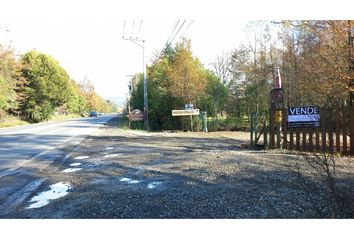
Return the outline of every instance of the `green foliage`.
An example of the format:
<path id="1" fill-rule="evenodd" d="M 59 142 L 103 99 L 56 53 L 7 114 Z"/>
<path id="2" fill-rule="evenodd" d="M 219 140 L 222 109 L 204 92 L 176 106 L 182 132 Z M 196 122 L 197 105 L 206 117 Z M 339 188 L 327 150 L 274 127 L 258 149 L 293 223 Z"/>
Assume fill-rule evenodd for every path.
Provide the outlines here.
<path id="1" fill-rule="evenodd" d="M 191 48 L 191 41 L 184 39 L 176 44 L 175 48 L 167 47 L 162 58 L 157 59 L 148 70 L 148 92 L 149 114 L 149 122 L 151 130 L 163 130 L 167 129 L 190 130 L 192 121 L 193 130 L 198 130 L 200 123 L 199 117 L 193 117 L 191 121 L 190 116 L 184 117 L 172 117 L 172 110 L 177 109 L 184 109 L 184 105 L 188 103 L 193 103 L 195 108 L 199 108 L 203 111 L 211 112 L 214 117 L 219 111 L 223 111 L 227 98 L 227 88 L 220 80 L 220 79 L 211 72 L 205 69 L 197 58 L 192 55 Z M 132 109 L 138 109 L 143 110 L 144 105 L 143 92 L 143 77 L 141 74 L 140 81 L 133 85 L 130 103 Z"/>
<path id="2" fill-rule="evenodd" d="M 22 105 L 22 110 L 26 119 L 33 122 L 37 122 L 49 119 L 55 108 L 69 102 L 72 91 L 69 84 L 69 76 L 56 60 L 49 56 L 35 51 L 30 51 L 23 56 L 22 59 L 24 67 L 23 70 L 23 75 L 28 81 L 28 83 L 24 89 L 28 100 Z"/>
<path id="3" fill-rule="evenodd" d="M 215 74 L 209 71 L 207 71 L 207 78 L 208 80 L 206 89 L 205 93 L 201 95 L 200 100 L 200 105 L 202 110 L 207 112 L 209 116 L 216 117 L 219 112 L 224 110 L 228 95 L 228 89 Z"/>
<path id="4" fill-rule="evenodd" d="M 18 75 L 17 73 L 18 63 L 15 58 L 14 51 L 10 48 L 5 48 L 0 45 L 0 110 L 2 113 L 3 117 L 0 116 L 0 120 L 5 116 L 5 112 L 9 110 L 17 107 L 17 98 L 15 89 L 16 85 L 16 79 Z"/>
<path id="5" fill-rule="evenodd" d="M 0 122 L 8 118 L 8 113 L 13 114 L 30 122 L 38 122 L 50 119 L 54 113 L 64 116 L 78 115 L 85 116 L 91 110 L 108 113 L 117 111 L 117 106 L 112 102 L 105 100 L 97 94 L 94 90 L 93 84 L 87 79 L 80 85 L 73 81 L 66 72 L 55 59 L 47 55 L 33 50 L 26 53 L 19 59 L 15 54 L 13 48 L 0 45 Z"/>

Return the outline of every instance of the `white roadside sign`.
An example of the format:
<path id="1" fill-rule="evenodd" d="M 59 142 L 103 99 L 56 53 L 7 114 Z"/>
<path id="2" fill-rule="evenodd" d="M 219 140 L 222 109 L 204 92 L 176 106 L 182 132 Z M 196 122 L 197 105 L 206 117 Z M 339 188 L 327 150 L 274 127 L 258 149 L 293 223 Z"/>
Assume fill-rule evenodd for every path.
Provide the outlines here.
<path id="1" fill-rule="evenodd" d="M 195 115 L 199 115 L 200 113 L 199 109 L 192 109 L 188 110 L 172 110 L 172 116 L 186 116 Z"/>

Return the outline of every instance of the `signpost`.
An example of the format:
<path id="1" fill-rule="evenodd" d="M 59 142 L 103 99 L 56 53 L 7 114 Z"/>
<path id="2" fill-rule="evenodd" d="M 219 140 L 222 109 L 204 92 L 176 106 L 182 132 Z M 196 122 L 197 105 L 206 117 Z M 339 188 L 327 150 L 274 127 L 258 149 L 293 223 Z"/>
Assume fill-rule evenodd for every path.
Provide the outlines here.
<path id="1" fill-rule="evenodd" d="M 172 110 L 172 116 L 187 116 L 198 115 L 200 114 L 200 110 L 198 109 L 189 109 L 185 110 Z"/>
<path id="2" fill-rule="evenodd" d="M 307 106 L 305 107 L 293 107 L 288 109 L 288 128 L 315 128 L 320 127 L 320 116 L 319 107 L 317 106 Z"/>
<path id="3" fill-rule="evenodd" d="M 279 67 L 278 67 L 275 72 L 274 77 L 274 82 L 273 89 L 271 92 L 271 116 L 270 123 L 271 131 L 274 131 L 274 127 L 275 127 L 277 139 L 277 148 L 281 148 L 282 144 L 281 131 L 282 133 L 282 121 L 283 123 L 282 114 L 284 106 L 284 102 L 282 84 L 281 76 Z M 270 140 L 272 148 L 274 145 L 274 139 L 272 133 L 271 135 L 271 136 Z"/>
<path id="4" fill-rule="evenodd" d="M 144 121 L 144 116 L 143 112 L 139 111 L 141 110 L 136 109 L 130 112 L 129 113 L 129 129 L 131 125 L 132 120 L 133 121 Z"/>

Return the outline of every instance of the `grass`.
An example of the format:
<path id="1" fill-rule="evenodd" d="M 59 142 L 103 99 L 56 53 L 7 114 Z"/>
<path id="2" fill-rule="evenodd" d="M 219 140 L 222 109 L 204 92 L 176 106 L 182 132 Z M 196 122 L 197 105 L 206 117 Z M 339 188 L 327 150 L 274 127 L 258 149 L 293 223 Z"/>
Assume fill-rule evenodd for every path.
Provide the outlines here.
<path id="1" fill-rule="evenodd" d="M 13 127 L 15 126 L 28 125 L 29 123 L 20 119 L 19 117 L 14 117 L 16 116 L 7 115 L 9 116 L 6 116 L 3 122 L 0 122 L 0 128 Z"/>
<path id="2" fill-rule="evenodd" d="M 220 118 L 217 120 L 214 118 L 208 118 L 208 129 L 210 132 L 217 131 L 220 129 L 229 131 L 232 130 L 247 130 L 249 127 L 249 123 L 247 119 L 239 118 L 233 118 L 229 117 L 227 118 Z"/>
<path id="3" fill-rule="evenodd" d="M 78 118 L 82 117 L 78 114 L 60 114 L 56 115 L 52 115 L 50 119 L 48 120 L 51 121 L 58 121 L 70 119 Z"/>
<path id="4" fill-rule="evenodd" d="M 13 127 L 18 126 L 32 124 L 28 122 L 20 119 L 21 118 L 11 115 L 7 115 L 1 123 L 0 121 L 0 128 Z M 66 114 L 68 115 L 62 114 L 64 115 L 54 115 L 48 120 L 51 121 L 58 121 L 76 118 L 79 118 L 80 116 L 81 115 L 73 114 Z"/>
<path id="5" fill-rule="evenodd" d="M 128 130 L 129 128 L 128 118 L 127 114 L 123 114 L 120 120 L 119 126 L 121 129 Z"/>
<path id="6" fill-rule="evenodd" d="M 131 122 L 131 128 L 129 128 L 129 121 L 128 116 L 127 114 L 123 114 L 120 121 L 119 127 L 124 130 L 144 130 L 144 126 L 142 121 L 137 121 Z"/>

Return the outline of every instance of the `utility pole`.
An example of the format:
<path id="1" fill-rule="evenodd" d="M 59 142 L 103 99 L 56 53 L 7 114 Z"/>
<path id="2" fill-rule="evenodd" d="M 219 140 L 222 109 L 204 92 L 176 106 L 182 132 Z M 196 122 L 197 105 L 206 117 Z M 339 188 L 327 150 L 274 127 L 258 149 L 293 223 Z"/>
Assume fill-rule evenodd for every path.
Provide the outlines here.
<path id="1" fill-rule="evenodd" d="M 148 108 L 147 89 L 147 82 L 146 75 L 145 56 L 145 48 L 144 46 L 145 40 L 136 38 L 125 38 L 123 35 L 123 40 L 128 40 L 134 43 L 138 46 L 142 48 L 143 58 L 143 68 L 144 94 L 144 126 L 145 130 L 149 130 L 148 113 Z"/>

